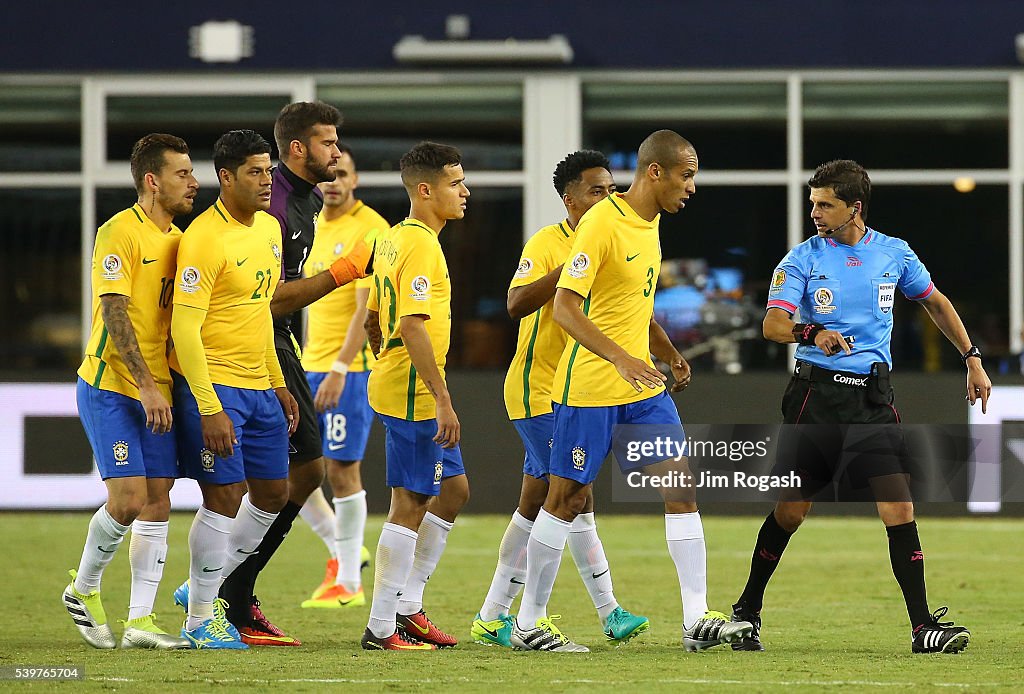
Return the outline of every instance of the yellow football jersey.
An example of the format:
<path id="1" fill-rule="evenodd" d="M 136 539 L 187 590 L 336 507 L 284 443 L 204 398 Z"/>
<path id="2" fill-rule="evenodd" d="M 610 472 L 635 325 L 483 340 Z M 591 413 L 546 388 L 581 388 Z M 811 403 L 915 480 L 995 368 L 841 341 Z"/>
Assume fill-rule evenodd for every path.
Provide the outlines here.
<path id="1" fill-rule="evenodd" d="M 423 315 L 427 317 L 425 324 L 442 378 L 450 342 L 451 316 L 451 288 L 447 264 L 436 232 L 418 220 L 409 218 L 378 236 L 375 249 L 373 283 L 367 307 L 379 313 L 379 322 L 382 335 L 382 349 L 369 378 L 368 397 L 372 409 L 379 413 L 412 421 L 418 421 L 436 418 L 435 400 L 417 374 L 402 340 L 400 320 L 405 315 Z"/>
<path id="2" fill-rule="evenodd" d="M 553 298 L 532 314 L 520 320 L 516 352 L 507 373 L 504 385 L 505 406 L 510 419 L 514 420 L 546 414 L 552 411 L 551 389 L 555 370 L 566 343 L 567 335 L 552 319 Z M 517 270 L 510 285 L 510 289 L 531 284 L 540 279 L 564 263 L 570 254 L 575 236 L 567 221 L 543 228 L 531 237 L 524 246 Z"/>
<path id="3" fill-rule="evenodd" d="M 202 326 L 201 335 L 212 384 L 265 391 L 271 387 L 266 358 L 272 331 L 272 320 L 269 305 L 281 277 L 281 231 L 279 221 L 265 212 L 256 212 L 254 223 L 250 228 L 233 219 L 219 200 L 198 216 L 187 229 L 179 247 L 177 262 L 178 281 L 174 296 L 174 304 L 208 311 Z"/>
<path id="4" fill-rule="evenodd" d="M 170 400 L 171 392 L 167 353 L 175 270 L 175 260 L 182 232 L 173 224 L 167 232 L 158 228 L 137 204 L 114 216 L 99 229 L 95 241 L 91 271 L 93 301 L 91 334 L 78 375 L 86 382 L 97 388 L 139 399 L 138 386 L 114 345 L 103 322 L 100 295 L 115 294 L 130 297 L 127 312 L 140 347 L 140 352 L 161 392 Z"/>
<path id="5" fill-rule="evenodd" d="M 570 289 L 585 298 L 582 309 L 597 328 L 631 355 L 651 364 L 649 329 L 653 313 L 655 289 L 660 272 L 661 250 L 658 230 L 660 215 L 650 222 L 642 218 L 616 193 L 593 206 L 579 222 L 575 241 L 558 283 L 558 287 Z M 660 393 L 665 386 L 652 390 L 645 387 L 639 393 L 621 377 L 611 363 L 592 353 L 573 339 L 569 339 L 557 366 L 552 393 L 554 400 L 564 405 L 584 407 L 614 406 L 640 401 Z"/>
<path id="6" fill-rule="evenodd" d="M 346 338 L 350 321 L 356 309 L 356 289 L 372 288 L 372 278 L 368 277 L 338 288 L 309 306 L 307 317 L 307 338 L 302 353 L 302 369 L 311 372 L 328 372 Z M 314 241 L 307 261 L 304 267 L 306 276 L 312 276 L 324 271 L 338 258 L 350 249 L 353 243 L 372 231 L 382 231 L 391 227 L 380 215 L 358 200 L 352 209 L 334 220 L 327 220 L 322 213 L 318 219 Z M 366 341 L 348 368 L 354 373 L 370 370 L 375 359 Z"/>

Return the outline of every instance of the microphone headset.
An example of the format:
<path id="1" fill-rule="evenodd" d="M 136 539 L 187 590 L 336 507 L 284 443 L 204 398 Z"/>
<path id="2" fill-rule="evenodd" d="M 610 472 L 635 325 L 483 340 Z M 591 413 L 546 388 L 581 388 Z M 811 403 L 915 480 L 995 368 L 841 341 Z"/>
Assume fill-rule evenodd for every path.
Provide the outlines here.
<path id="1" fill-rule="evenodd" d="M 832 229 L 826 229 L 823 233 L 827 236 L 832 236 L 833 234 L 842 230 L 853 221 L 860 210 L 859 204 L 855 203 L 852 208 L 853 210 L 848 220 L 842 224 Z"/>

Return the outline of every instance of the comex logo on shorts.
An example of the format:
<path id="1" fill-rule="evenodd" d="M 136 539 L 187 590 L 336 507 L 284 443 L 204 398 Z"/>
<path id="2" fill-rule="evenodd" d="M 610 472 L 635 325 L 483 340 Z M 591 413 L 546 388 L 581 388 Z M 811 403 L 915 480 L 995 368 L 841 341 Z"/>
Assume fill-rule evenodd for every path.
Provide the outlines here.
<path id="1" fill-rule="evenodd" d="M 212 473 L 214 472 L 215 457 L 213 452 L 209 449 L 203 448 L 200 453 L 201 463 L 205 472 Z"/>
<path id="2" fill-rule="evenodd" d="M 834 382 L 846 385 L 861 387 L 866 387 L 867 383 L 867 377 L 859 378 L 839 374 L 835 374 L 833 378 Z"/>
<path id="3" fill-rule="evenodd" d="M 572 449 L 572 459 L 574 468 L 579 471 L 583 471 L 585 467 L 586 453 L 584 449 L 580 447 L 576 447 Z"/>

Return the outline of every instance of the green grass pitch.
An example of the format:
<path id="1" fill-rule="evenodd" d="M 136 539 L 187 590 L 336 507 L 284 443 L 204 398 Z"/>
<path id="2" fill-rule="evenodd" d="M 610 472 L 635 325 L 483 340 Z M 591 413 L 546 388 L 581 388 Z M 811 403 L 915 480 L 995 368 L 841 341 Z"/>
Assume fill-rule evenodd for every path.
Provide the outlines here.
<path id="1" fill-rule="evenodd" d="M 673 566 L 666 551 L 662 516 L 599 516 L 599 527 L 611 564 L 617 600 L 626 608 L 651 618 L 652 630 L 619 650 L 607 646 L 596 615 L 567 552 L 551 603 L 565 634 L 593 649 L 589 655 L 520 653 L 468 643 L 469 626 L 486 593 L 507 516 L 468 516 L 457 521 L 446 551 L 426 590 L 426 609 L 439 626 L 465 640 L 455 649 L 431 653 L 366 653 L 358 647 L 369 609 L 303 610 L 298 605 L 321 580 L 327 551 L 301 519 L 260 580 L 258 591 L 268 617 L 305 642 L 301 648 L 255 648 L 247 652 L 184 652 L 96 651 L 83 644 L 62 606 L 60 595 L 79 556 L 89 514 L 0 514 L 0 535 L 3 539 L 4 627 L 0 665 L 81 665 L 86 673 L 85 682 L 0 683 L 1 689 L 156 692 L 197 691 L 328 691 L 342 689 L 413 691 L 744 691 L 818 691 L 832 686 L 852 691 L 894 692 L 910 688 L 950 692 L 1019 691 L 1024 684 L 1024 560 L 1020 551 L 1024 520 L 987 518 L 924 518 L 921 523 L 932 609 L 947 603 L 952 617 L 972 630 L 971 646 L 961 655 L 911 655 L 905 606 L 889 567 L 886 537 L 877 518 L 811 517 L 791 543 L 768 591 L 762 634 L 767 653 L 736 653 L 722 647 L 701 653 L 684 653 L 680 643 L 681 603 Z M 712 608 L 727 612 L 742 586 L 760 517 L 704 517 L 708 548 L 709 601 Z M 192 514 L 174 514 L 165 576 L 156 605 L 159 623 L 169 630 L 180 626 L 182 613 L 172 605 L 171 592 L 187 576 L 187 536 Z M 104 576 L 104 604 L 110 620 L 126 617 L 129 584 L 127 539 Z M 370 517 L 367 540 L 371 550 L 383 519 Z M 364 573 L 369 587 L 373 568 Z"/>

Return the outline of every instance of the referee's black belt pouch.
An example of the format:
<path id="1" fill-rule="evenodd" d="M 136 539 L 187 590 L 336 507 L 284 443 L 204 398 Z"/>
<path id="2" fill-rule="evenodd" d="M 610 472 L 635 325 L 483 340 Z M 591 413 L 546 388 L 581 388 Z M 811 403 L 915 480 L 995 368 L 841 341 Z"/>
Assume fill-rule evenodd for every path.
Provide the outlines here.
<path id="1" fill-rule="evenodd" d="M 871 367 L 871 372 L 867 386 L 867 398 L 870 403 L 877 405 L 890 405 L 894 399 L 894 395 L 890 379 L 890 368 L 886 362 L 874 362 Z"/>

